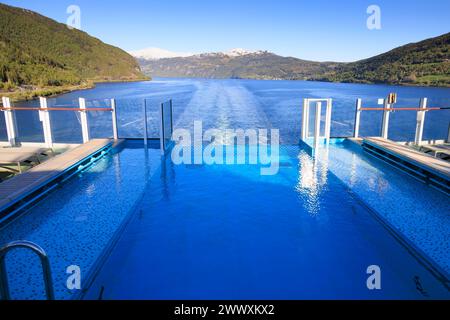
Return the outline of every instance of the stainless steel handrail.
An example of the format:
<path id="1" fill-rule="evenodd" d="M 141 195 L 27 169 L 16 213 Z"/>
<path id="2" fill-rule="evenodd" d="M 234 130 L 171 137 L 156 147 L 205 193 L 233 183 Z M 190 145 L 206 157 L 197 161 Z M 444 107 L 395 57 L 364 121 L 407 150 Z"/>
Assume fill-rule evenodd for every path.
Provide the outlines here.
<path id="1" fill-rule="evenodd" d="M 14 249 L 21 248 L 29 249 L 39 256 L 43 270 L 43 274 L 45 286 L 46 295 L 48 300 L 54 300 L 54 295 L 50 264 L 48 257 L 44 250 L 36 244 L 29 241 L 16 241 L 9 243 L 0 249 L 0 299 L 5 300 L 10 300 L 10 294 L 8 282 L 7 272 L 5 262 L 5 258 L 8 252 Z"/>

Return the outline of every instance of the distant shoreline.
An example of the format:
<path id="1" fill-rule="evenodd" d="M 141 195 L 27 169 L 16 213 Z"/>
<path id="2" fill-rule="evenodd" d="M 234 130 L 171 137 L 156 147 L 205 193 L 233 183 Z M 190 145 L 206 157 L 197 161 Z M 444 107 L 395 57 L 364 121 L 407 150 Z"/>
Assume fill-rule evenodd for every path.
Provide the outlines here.
<path id="1" fill-rule="evenodd" d="M 222 78 L 216 77 L 206 78 L 202 77 L 182 76 L 173 77 L 167 76 L 153 76 L 152 79 L 154 80 L 169 79 L 173 79 L 212 80 L 246 80 L 269 81 L 295 81 L 318 82 L 328 83 L 343 84 L 349 84 L 372 85 L 399 86 L 404 87 L 412 87 L 435 88 L 450 88 L 450 84 L 448 85 L 434 85 L 422 83 L 398 83 L 378 82 L 356 81 L 334 81 L 323 79 L 293 79 L 271 78 Z"/>
<path id="2" fill-rule="evenodd" d="M 14 102 L 35 100 L 39 97 L 54 97 L 63 94 L 76 91 L 82 90 L 86 90 L 90 89 L 95 88 L 96 84 L 105 83 L 125 83 L 132 82 L 151 81 L 151 78 L 146 77 L 140 79 L 118 80 L 101 80 L 89 81 L 85 83 L 79 85 L 61 86 L 57 86 L 37 88 L 30 90 L 24 89 L 20 89 L 12 91 L 0 91 L 0 96 L 8 97 Z"/>
<path id="3" fill-rule="evenodd" d="M 319 82 L 326 83 L 345 84 L 376 85 L 410 87 L 435 88 L 450 88 L 450 86 L 437 86 L 421 84 L 407 83 L 396 84 L 392 83 L 379 83 L 357 82 L 342 82 L 322 80 L 296 79 L 270 79 L 264 78 L 260 79 L 254 78 L 212 78 L 190 77 L 164 77 L 156 76 L 153 78 L 147 78 L 128 80 L 101 80 L 84 83 L 80 85 L 51 87 L 37 88 L 33 90 L 18 90 L 7 92 L 0 92 L 0 96 L 8 97 L 15 102 L 35 100 L 39 97 L 53 97 L 72 92 L 91 89 L 96 87 L 96 84 L 109 83 L 128 83 L 146 81 L 171 79 L 212 80 L 246 80 L 269 81 L 296 81 Z"/>

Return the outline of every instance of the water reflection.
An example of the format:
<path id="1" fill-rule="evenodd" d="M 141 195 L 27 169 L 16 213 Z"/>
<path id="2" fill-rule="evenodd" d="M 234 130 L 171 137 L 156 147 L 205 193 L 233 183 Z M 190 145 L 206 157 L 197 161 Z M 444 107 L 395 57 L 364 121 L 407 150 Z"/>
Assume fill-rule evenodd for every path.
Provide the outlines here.
<path id="1" fill-rule="evenodd" d="M 311 156 L 302 150 L 298 156 L 299 166 L 298 182 L 295 188 L 306 205 L 306 209 L 311 216 L 315 216 L 319 214 L 321 207 L 321 203 L 320 194 L 327 185 L 328 165 L 329 148 L 326 146 L 317 150 L 313 156 Z"/>

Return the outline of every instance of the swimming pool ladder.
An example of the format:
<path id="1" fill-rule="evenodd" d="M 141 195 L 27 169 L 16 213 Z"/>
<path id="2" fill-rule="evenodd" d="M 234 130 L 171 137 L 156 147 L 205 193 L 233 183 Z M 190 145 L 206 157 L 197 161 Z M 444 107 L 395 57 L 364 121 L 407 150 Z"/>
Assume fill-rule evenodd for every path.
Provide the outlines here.
<path id="1" fill-rule="evenodd" d="M 46 296 L 48 300 L 54 300 L 54 294 L 51 273 L 50 265 L 48 257 L 44 250 L 36 244 L 28 241 L 17 241 L 9 243 L 0 249 L 0 300 L 10 300 L 10 293 L 8 283 L 7 272 L 5 263 L 5 259 L 8 252 L 14 249 L 23 248 L 31 250 L 33 253 L 37 254 L 40 259 L 43 270 L 43 274 L 45 286 Z"/>

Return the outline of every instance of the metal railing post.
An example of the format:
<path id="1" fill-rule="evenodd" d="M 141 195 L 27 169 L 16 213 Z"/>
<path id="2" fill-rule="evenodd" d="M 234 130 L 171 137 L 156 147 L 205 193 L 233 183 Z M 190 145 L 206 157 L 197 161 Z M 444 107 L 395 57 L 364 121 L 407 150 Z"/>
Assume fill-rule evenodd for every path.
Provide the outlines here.
<path id="1" fill-rule="evenodd" d="M 302 140 L 306 140 L 308 136 L 309 127 L 308 129 L 309 123 L 309 100 L 307 99 L 303 99 L 302 116 L 302 121 L 301 138 Z"/>
<path id="2" fill-rule="evenodd" d="M 90 132 L 88 122 L 88 118 L 86 108 L 86 102 L 84 98 L 79 98 L 80 115 L 81 121 L 82 133 L 83 139 L 83 143 L 85 143 L 89 142 L 90 138 Z"/>
<path id="3" fill-rule="evenodd" d="M 332 99 L 330 98 L 328 99 L 327 100 L 326 116 L 325 121 L 325 138 L 327 143 L 331 142 L 330 141 L 331 129 L 331 125 L 332 107 Z"/>
<path id="4" fill-rule="evenodd" d="M 112 120 L 113 136 L 114 140 L 118 140 L 119 137 L 118 134 L 117 115 L 116 110 L 116 103 L 115 99 L 111 99 L 112 118 Z"/>
<path id="5" fill-rule="evenodd" d="M 354 128 L 354 132 L 353 136 L 354 138 L 358 138 L 359 137 L 360 119 L 361 115 L 362 99 L 358 98 L 356 101 L 355 120 Z"/>
<path id="6" fill-rule="evenodd" d="M 319 145 L 320 130 L 321 116 L 321 102 L 317 102 L 316 105 L 315 119 L 314 136 L 314 148 L 317 149 Z"/>
<path id="7" fill-rule="evenodd" d="M 13 110 L 4 110 L 5 122 L 7 131 L 8 141 L 11 147 L 13 147 L 17 145 L 17 133 L 15 117 L 14 112 Z M 10 98 L 6 97 L 2 97 L 3 108 L 7 109 L 11 108 Z"/>
<path id="8" fill-rule="evenodd" d="M 53 148 L 53 139 L 51 127 L 50 115 L 48 110 L 39 110 L 39 118 L 42 123 L 44 136 L 45 144 L 47 148 Z M 47 109 L 48 107 L 47 103 L 47 99 L 43 97 L 39 97 L 40 103 L 40 108 L 43 109 Z"/>
<path id="9" fill-rule="evenodd" d="M 422 144 L 423 131 L 424 127 L 425 117 L 426 111 L 424 110 L 422 111 L 417 111 L 417 119 L 415 137 L 415 144 L 419 146 L 420 145 Z M 422 109 L 426 109 L 427 107 L 427 98 L 421 98 L 419 108 Z"/>
<path id="10" fill-rule="evenodd" d="M 388 99 L 385 99 L 384 102 L 384 107 L 381 132 L 381 137 L 385 139 L 389 138 L 388 137 L 389 122 L 390 112 L 391 106 L 388 102 Z"/>

